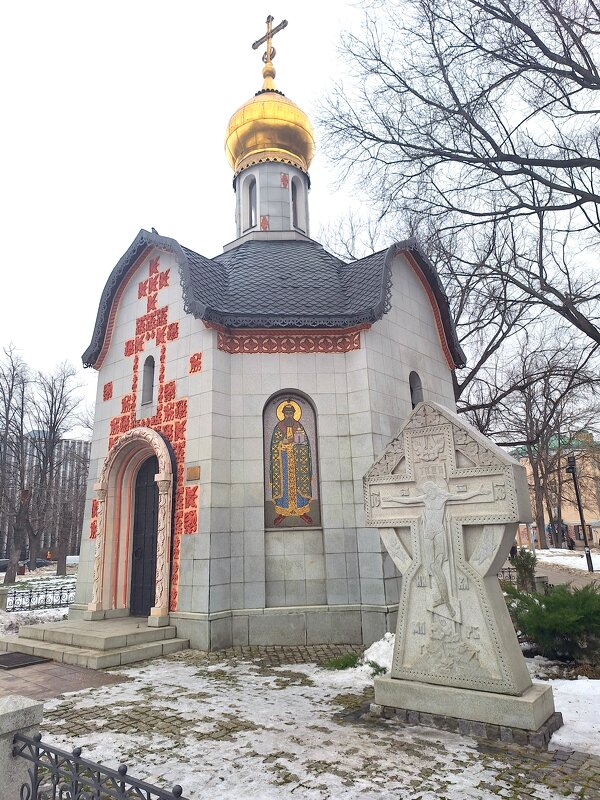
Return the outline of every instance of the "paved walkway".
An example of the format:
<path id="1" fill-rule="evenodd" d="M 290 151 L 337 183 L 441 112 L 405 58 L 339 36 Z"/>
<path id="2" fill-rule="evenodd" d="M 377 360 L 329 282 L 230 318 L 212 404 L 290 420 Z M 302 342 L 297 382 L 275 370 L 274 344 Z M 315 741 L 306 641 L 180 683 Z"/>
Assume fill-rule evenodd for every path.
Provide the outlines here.
<path id="1" fill-rule="evenodd" d="M 581 588 L 592 582 L 600 582 L 600 573 L 596 572 L 592 573 L 576 569 L 569 569 L 561 566 L 549 564 L 548 562 L 538 562 L 536 569 L 536 575 L 540 575 L 547 576 L 550 584 L 555 585 L 570 583 L 575 587 Z"/>
<path id="2" fill-rule="evenodd" d="M 157 661 L 111 672 L 126 679 L 122 684 L 92 689 L 49 702 L 44 719 L 44 738 L 68 749 L 76 744 L 84 747 L 84 755 L 113 765 L 125 759 L 130 773 L 164 786 L 182 783 L 185 798 L 250 798 L 401 798 L 405 800 L 484 800 L 497 797 L 534 800 L 598 800 L 600 796 L 600 757 L 562 749 L 546 753 L 516 745 L 478 741 L 452 734 L 371 717 L 365 712 L 372 697 L 372 677 L 353 683 L 344 673 L 321 670 L 314 666 L 358 647 L 315 647 L 238 648 L 211 654 L 188 650 Z"/>
<path id="3" fill-rule="evenodd" d="M 122 677 L 103 672 L 72 666 L 63 665 L 55 662 L 49 662 L 8 670 L 0 670 L 0 697 L 12 694 L 19 694 L 33 699 L 42 700 L 57 697 L 66 692 L 74 692 L 85 688 L 109 685 L 123 681 Z"/>

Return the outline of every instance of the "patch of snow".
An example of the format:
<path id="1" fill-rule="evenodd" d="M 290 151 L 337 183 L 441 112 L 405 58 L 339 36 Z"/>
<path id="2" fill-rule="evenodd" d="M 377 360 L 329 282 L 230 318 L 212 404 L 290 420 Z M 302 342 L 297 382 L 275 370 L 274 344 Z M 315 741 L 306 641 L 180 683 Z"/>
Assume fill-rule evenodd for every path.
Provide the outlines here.
<path id="1" fill-rule="evenodd" d="M 395 634 L 391 633 L 386 633 L 382 639 L 375 642 L 366 650 L 363 656 L 363 661 L 367 662 L 371 661 L 377 664 L 388 672 L 391 670 L 394 645 L 395 641 Z"/>
<path id="2" fill-rule="evenodd" d="M 39 609 L 30 611 L 8 612 L 0 610 L 0 635 L 17 635 L 20 627 L 34 624 L 61 621 L 68 618 L 68 607 L 60 607 L 62 608 L 44 609 Z"/>
<path id="3" fill-rule="evenodd" d="M 474 741 L 465 736 L 423 727 L 412 727 L 382 720 L 378 725 L 355 724 L 337 713 L 345 710 L 344 695 L 360 696 L 373 680 L 367 661 L 372 661 L 389 670 L 395 637 L 390 633 L 367 649 L 358 668 L 329 671 L 314 664 L 292 664 L 265 671 L 259 662 L 246 661 L 193 664 L 171 658 L 110 671 L 129 679 L 123 683 L 71 693 L 46 702 L 45 708 L 56 712 L 43 739 L 67 750 L 76 744 L 84 748 L 83 756 L 115 768 L 118 763 L 127 762 L 129 774 L 167 788 L 180 782 L 186 797 L 210 796 L 212 800 L 231 800 L 240 796 L 253 800 L 274 800 L 332 798 L 343 800 L 380 800 L 381 796 L 428 800 L 490 800 L 497 796 L 482 785 L 501 783 L 506 764 L 489 757 L 484 763 Z M 600 754 L 600 722 L 595 711 L 600 705 L 600 681 L 551 680 L 557 710 L 563 714 L 565 726 L 552 737 L 551 747 L 562 747 Z M 552 675 L 553 663 L 539 656 L 526 660 L 535 678 Z M 75 743 L 64 728 L 79 715 L 94 722 L 85 724 Z M 533 778 L 528 785 L 540 800 L 552 800 L 554 790 L 536 784 Z M 155 728 L 151 720 L 163 717 L 170 733 Z M 133 719 L 133 729 L 125 733 L 112 732 L 127 723 Z M 147 730 L 140 720 L 148 718 Z"/>
<path id="4" fill-rule="evenodd" d="M 560 747 L 577 750 L 600 756 L 600 716 L 598 712 L 600 708 L 600 681 L 587 679 L 581 676 L 576 680 L 553 679 L 548 682 L 552 685 L 556 710 L 563 714 L 564 726 L 553 734 L 549 747 L 553 749 Z"/>
<path id="5" fill-rule="evenodd" d="M 563 549 L 551 548 L 550 549 L 536 550 L 536 556 L 539 563 L 546 563 L 549 565 L 561 566 L 571 569 L 587 571 L 587 560 L 583 551 L 571 551 Z M 600 570 L 600 553 L 591 551 L 591 553 L 594 570 Z"/>

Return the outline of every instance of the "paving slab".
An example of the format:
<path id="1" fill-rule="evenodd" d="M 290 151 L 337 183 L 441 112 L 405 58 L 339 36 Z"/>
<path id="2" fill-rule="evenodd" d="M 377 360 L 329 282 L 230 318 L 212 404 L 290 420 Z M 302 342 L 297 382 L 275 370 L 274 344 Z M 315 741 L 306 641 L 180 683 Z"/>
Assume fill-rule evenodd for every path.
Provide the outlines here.
<path id="1" fill-rule="evenodd" d="M 87 688 L 104 686 L 122 682 L 124 677 L 75 666 L 64 666 L 55 662 L 46 663 L 13 669 L 9 674 L 0 674 L 0 697 L 12 694 L 18 694 L 35 699 L 45 699 L 57 697 L 66 692 L 72 692 Z"/>
<path id="2" fill-rule="evenodd" d="M 320 799 L 368 800 L 391 797 L 409 800 L 491 800 L 498 797 L 539 800 L 598 800 L 600 796 L 600 757 L 563 748 L 544 752 L 513 742 L 490 742 L 452 733 L 369 716 L 368 708 L 373 699 L 372 678 L 367 675 L 360 685 L 339 673 L 316 667 L 346 652 L 361 653 L 361 647 L 338 645 L 334 646 L 258 647 L 235 648 L 211 654 L 189 650 L 109 673 L 129 678 L 127 683 L 93 688 L 49 701 L 44 714 L 44 739 L 66 749 L 82 745 L 85 758 L 99 758 L 108 765 L 128 763 L 129 773 L 166 788 L 178 782 L 184 786 L 184 797 L 245 798 L 305 800 Z"/>

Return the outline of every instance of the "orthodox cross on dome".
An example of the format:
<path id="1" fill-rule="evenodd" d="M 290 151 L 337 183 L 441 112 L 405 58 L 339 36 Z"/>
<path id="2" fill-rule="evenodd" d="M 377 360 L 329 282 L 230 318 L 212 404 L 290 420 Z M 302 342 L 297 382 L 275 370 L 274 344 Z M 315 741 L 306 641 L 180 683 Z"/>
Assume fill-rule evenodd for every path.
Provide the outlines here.
<path id="1" fill-rule="evenodd" d="M 270 15 L 266 19 L 267 29 L 267 33 L 252 44 L 252 49 L 257 50 L 260 46 L 260 45 L 266 42 L 267 46 L 262 58 L 265 64 L 272 61 L 276 54 L 276 50 L 272 45 L 272 37 L 277 33 L 287 27 L 288 21 L 284 20 L 273 29 L 272 24 L 274 17 Z"/>

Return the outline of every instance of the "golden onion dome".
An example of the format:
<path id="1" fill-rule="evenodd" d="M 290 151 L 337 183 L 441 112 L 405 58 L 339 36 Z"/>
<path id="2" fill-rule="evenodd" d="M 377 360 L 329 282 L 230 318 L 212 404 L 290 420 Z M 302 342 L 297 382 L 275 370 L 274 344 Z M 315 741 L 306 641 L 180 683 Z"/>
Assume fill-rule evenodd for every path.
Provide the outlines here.
<path id="1" fill-rule="evenodd" d="M 275 70 L 270 59 L 263 68 L 264 87 L 233 114 L 228 124 L 225 141 L 226 154 L 230 165 L 236 175 L 249 166 L 268 161 L 272 161 L 290 164 L 307 173 L 314 154 L 315 143 L 312 126 L 308 117 L 299 107 L 276 89 L 274 84 Z"/>

